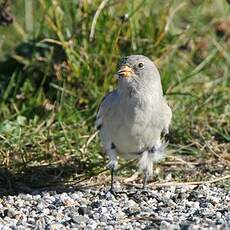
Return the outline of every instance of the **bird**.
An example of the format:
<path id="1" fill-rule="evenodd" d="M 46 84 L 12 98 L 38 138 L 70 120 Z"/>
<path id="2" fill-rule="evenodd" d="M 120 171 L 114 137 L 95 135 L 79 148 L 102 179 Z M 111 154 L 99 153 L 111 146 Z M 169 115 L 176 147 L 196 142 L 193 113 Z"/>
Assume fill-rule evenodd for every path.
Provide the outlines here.
<path id="1" fill-rule="evenodd" d="M 111 171 L 111 184 L 110 191 L 115 192 L 114 181 L 114 174 L 118 167 L 118 155 L 126 160 L 137 159 L 139 170 L 144 173 L 143 186 L 145 190 L 149 179 L 153 174 L 153 164 L 164 158 L 167 144 L 164 139 L 164 135 L 168 134 L 172 116 L 172 112 L 163 94 L 161 80 L 159 72 L 154 62 L 144 55 L 132 55 L 121 58 L 115 76 L 117 79 L 117 88 L 107 94 L 102 100 L 97 113 L 95 125 L 99 131 L 99 135 L 101 140 L 102 146 L 108 157 L 108 162 L 107 166 Z"/>

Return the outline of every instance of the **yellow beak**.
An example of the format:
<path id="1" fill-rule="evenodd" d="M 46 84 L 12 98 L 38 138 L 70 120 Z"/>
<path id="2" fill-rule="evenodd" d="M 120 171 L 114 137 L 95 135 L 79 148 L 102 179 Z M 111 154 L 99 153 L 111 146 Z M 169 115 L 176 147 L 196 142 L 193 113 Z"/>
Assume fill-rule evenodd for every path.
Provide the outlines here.
<path id="1" fill-rule="evenodd" d="M 118 71 L 117 73 L 119 73 L 117 74 L 123 77 L 129 77 L 133 75 L 134 73 L 133 69 L 131 67 L 127 66 L 122 66 Z"/>

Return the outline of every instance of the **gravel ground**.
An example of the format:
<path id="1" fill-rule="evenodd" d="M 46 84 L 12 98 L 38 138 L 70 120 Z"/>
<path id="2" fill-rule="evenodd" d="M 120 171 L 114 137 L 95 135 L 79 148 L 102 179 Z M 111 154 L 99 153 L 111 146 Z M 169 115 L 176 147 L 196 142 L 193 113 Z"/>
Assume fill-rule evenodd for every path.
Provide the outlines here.
<path id="1" fill-rule="evenodd" d="M 153 189 L 147 191 L 143 191 L 135 188 L 127 188 L 118 193 L 116 197 L 106 190 L 109 188 L 86 189 L 83 191 L 78 191 L 64 192 L 59 194 L 53 191 L 41 192 L 36 192 L 32 194 L 19 194 L 16 196 L 3 196 L 0 200 L 0 229 L 64 229 L 145 229 L 230 229 L 230 192 L 219 186 L 205 184 L 194 187 L 168 187 Z"/>

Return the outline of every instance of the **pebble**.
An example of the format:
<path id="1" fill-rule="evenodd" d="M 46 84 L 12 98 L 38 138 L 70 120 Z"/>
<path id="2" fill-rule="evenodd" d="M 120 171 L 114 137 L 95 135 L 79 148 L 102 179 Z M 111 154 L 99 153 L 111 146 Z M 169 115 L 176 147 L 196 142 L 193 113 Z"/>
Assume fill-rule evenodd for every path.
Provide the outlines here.
<path id="1" fill-rule="evenodd" d="M 0 198 L 0 230 L 17 229 L 44 229 L 48 230 L 65 229 L 85 229 L 89 230 L 100 229 L 163 229 L 180 229 L 184 230 L 191 229 L 227 229 L 230 222 L 230 214 L 229 203 L 230 199 L 229 192 L 222 187 L 204 184 L 197 187 L 195 189 L 187 187 L 174 187 L 151 189 L 144 192 L 138 189 L 132 188 L 127 189 L 123 188 L 122 192 L 115 196 L 109 192 L 104 188 L 87 189 L 84 191 L 75 191 L 59 193 L 49 191 L 40 193 L 28 194 L 20 194 L 13 196 L 4 196 Z"/>
<path id="2" fill-rule="evenodd" d="M 76 223 L 81 224 L 79 223 L 84 223 L 88 222 L 89 218 L 85 216 L 78 216 L 74 214 L 75 215 L 72 215 L 71 219 Z"/>

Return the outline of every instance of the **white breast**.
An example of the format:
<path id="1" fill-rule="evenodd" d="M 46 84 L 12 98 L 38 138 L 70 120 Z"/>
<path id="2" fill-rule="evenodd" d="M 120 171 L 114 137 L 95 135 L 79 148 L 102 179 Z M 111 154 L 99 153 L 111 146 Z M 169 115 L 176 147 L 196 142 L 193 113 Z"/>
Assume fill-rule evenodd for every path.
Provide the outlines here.
<path id="1" fill-rule="evenodd" d="M 159 141 L 161 132 L 161 128 L 157 127 L 158 113 L 156 113 L 156 107 L 154 107 L 154 102 L 152 98 L 145 97 L 143 100 L 141 97 L 134 98 L 127 98 L 117 101 L 112 108 L 108 115 L 103 122 L 104 129 L 107 129 L 111 140 L 115 145 L 118 152 L 127 159 L 128 153 L 135 153 L 140 152 L 146 149 L 146 148 L 150 148 Z"/>

